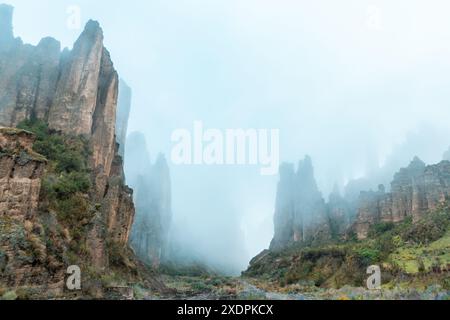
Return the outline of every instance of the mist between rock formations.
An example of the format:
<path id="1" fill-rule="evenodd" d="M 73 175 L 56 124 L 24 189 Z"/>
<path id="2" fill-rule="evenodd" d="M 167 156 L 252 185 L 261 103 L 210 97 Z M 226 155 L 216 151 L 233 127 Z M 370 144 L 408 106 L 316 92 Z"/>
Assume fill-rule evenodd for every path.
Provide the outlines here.
<path id="1" fill-rule="evenodd" d="M 244 1 L 160 1 L 110 2 L 79 0 L 81 27 L 91 18 L 99 19 L 104 31 L 104 41 L 122 81 L 119 93 L 117 135 L 125 161 L 126 182 L 133 188 L 137 212 L 136 225 L 144 230 L 134 229 L 130 239 L 137 251 L 150 252 L 147 262 L 157 265 L 164 259 L 205 264 L 217 270 L 235 274 L 245 269 L 251 258 L 269 246 L 274 234 L 278 176 L 263 176 L 260 170 L 284 162 L 294 176 L 305 163 L 296 164 L 308 154 L 313 170 L 312 197 L 328 203 L 328 197 L 337 194 L 354 200 L 361 190 L 378 192 L 380 183 L 390 192 L 395 173 L 404 168 L 417 156 L 427 165 L 438 164 L 449 147 L 450 55 L 450 4 L 442 0 L 429 4 L 419 1 L 378 1 L 375 8 L 370 0 L 346 1 L 344 5 L 335 1 L 293 1 L 277 2 L 252 0 Z M 279 152 L 266 152 L 267 162 L 258 155 L 258 165 L 235 166 L 179 165 L 172 158 L 172 133 L 179 128 L 189 128 L 198 118 L 209 128 L 268 128 L 279 129 Z M 17 10 L 13 31 L 27 43 L 37 44 L 44 36 L 49 35 L 61 40 L 61 47 L 72 47 L 82 30 L 67 27 L 67 20 L 75 12 L 66 13 L 71 1 L 33 1 L 10 0 Z M 52 72 L 49 83 L 58 75 L 60 48 L 56 42 L 44 42 L 40 44 L 54 54 L 47 56 Z M 46 18 L 36 25 L 36 11 Z M 100 59 L 102 52 L 96 51 L 95 59 Z M 106 77 L 109 65 L 102 66 Z M 39 107 L 47 102 L 37 99 Z M 297 232 L 292 238 L 304 237 Z"/>
<path id="2" fill-rule="evenodd" d="M 171 154 L 171 160 L 174 165 L 235 165 L 242 166 L 247 165 L 260 167 L 260 174 L 264 176 L 277 174 L 280 163 L 279 137 L 280 137 L 279 129 L 228 129 L 224 130 L 214 129 L 204 129 L 203 123 L 195 120 L 192 133 L 186 129 L 177 129 L 172 133 L 171 140 L 174 144 Z"/>

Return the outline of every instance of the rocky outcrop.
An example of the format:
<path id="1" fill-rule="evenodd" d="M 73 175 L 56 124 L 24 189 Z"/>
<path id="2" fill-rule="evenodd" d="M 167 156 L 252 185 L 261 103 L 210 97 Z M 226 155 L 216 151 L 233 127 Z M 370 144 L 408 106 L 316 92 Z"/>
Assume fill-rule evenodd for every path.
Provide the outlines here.
<path id="1" fill-rule="evenodd" d="M 294 233 L 293 222 L 295 214 L 295 201 L 294 197 L 295 179 L 295 172 L 293 164 L 282 164 L 279 171 L 280 179 L 278 183 L 276 200 L 274 220 L 275 233 L 271 245 L 272 249 L 282 248 L 290 243 L 294 240 Z"/>
<path id="2" fill-rule="evenodd" d="M 50 129 L 60 134 L 83 136 L 89 141 L 91 152 L 89 161 L 94 189 L 90 194 L 91 200 L 100 205 L 101 209 L 92 222 L 92 227 L 87 246 L 91 248 L 93 264 L 100 267 L 108 266 L 105 241 L 113 241 L 124 247 L 128 244 L 134 213 L 131 189 L 125 186 L 123 167 L 115 137 L 116 131 L 116 113 L 118 101 L 119 80 L 108 51 L 103 47 L 103 32 L 98 23 L 90 20 L 70 52 L 67 48 L 61 53 L 59 41 L 46 37 L 36 46 L 26 45 L 19 39 L 15 39 L 12 33 L 12 7 L 1 5 L 0 13 L 0 125 L 11 127 L 15 127 L 24 120 L 38 119 L 47 123 Z M 20 189 L 29 192 L 33 198 L 32 207 L 36 206 L 36 198 L 39 193 L 36 185 L 29 190 L 24 186 L 19 189 L 15 188 L 17 195 L 4 195 L 9 199 L 26 197 L 18 195 Z M 22 170 L 10 175 L 26 175 L 36 163 L 31 162 Z M 121 136 L 126 131 L 127 113 L 121 119 Z M 18 208 L 23 213 L 28 213 L 32 208 Z M 5 175 L 7 175 L 6 162 L 10 164 L 12 160 L 5 158 Z"/>
<path id="3" fill-rule="evenodd" d="M 297 188 L 295 193 L 296 205 L 296 210 L 294 222 L 295 228 L 294 237 L 294 241 L 321 241 L 330 238 L 329 219 L 326 203 L 325 202 L 315 180 L 313 167 L 311 158 L 307 155 L 304 160 L 299 162 L 296 179 Z"/>
<path id="4" fill-rule="evenodd" d="M 391 192 L 386 193 L 384 186 L 380 186 L 378 192 L 364 192 L 360 195 L 358 214 L 354 228 L 357 234 L 358 238 L 362 239 L 366 238 L 371 225 L 381 222 L 390 222 L 394 223 L 402 221 L 410 216 L 415 221 L 420 219 L 429 212 L 435 210 L 441 205 L 449 200 L 450 192 L 450 161 L 443 161 L 437 165 L 427 166 L 420 159 L 415 158 L 408 167 L 400 170 L 395 176 L 391 186 Z"/>
<path id="5" fill-rule="evenodd" d="M 274 238 L 271 244 L 271 249 L 276 250 L 293 243 L 316 241 L 321 241 L 330 237 L 331 232 L 327 207 L 320 192 L 319 191 L 314 176 L 314 171 L 310 157 L 307 157 L 299 163 L 297 173 L 294 169 L 294 166 L 290 164 L 283 164 L 280 168 L 280 180 L 278 187 L 275 214 L 274 220 L 275 230 Z"/>
<path id="6" fill-rule="evenodd" d="M 41 182 L 47 162 L 44 157 L 36 153 L 32 149 L 35 138 L 33 134 L 25 131 L 12 128 L 0 128 L 0 284 L 15 288 L 22 286 L 32 286 L 35 290 L 45 292 L 49 296 L 61 294 L 64 280 L 64 271 L 58 258 L 65 249 L 61 244 L 61 236 L 55 236 L 56 233 L 51 213 L 45 216 L 38 213 L 41 187 Z M 47 247 L 44 238 L 45 232 L 53 242 L 52 251 Z M 47 222 L 46 231 L 44 231 L 43 220 Z"/>
<path id="7" fill-rule="evenodd" d="M 353 211 L 350 204 L 346 199 L 342 197 L 337 186 L 336 186 L 331 194 L 330 193 L 328 204 L 327 203 L 328 210 L 330 227 L 331 233 L 333 238 L 341 238 L 346 232 L 352 221 L 354 221 Z"/>
<path id="8" fill-rule="evenodd" d="M 367 191 L 361 192 L 359 199 L 358 211 L 358 215 L 355 224 L 355 230 L 359 239 L 367 237 L 370 226 L 374 224 L 379 221 L 382 221 L 381 215 L 385 213 L 390 206 L 392 209 L 392 197 L 388 194 L 385 193 L 384 187 L 380 185 L 378 192 L 371 191 Z M 392 218 L 392 212 L 387 212 L 388 214 Z"/>
<path id="9" fill-rule="evenodd" d="M 46 159 L 33 151 L 32 148 L 34 140 L 34 136 L 30 133 L 20 130 L 8 128 L 0 128 L 0 216 L 6 216 L 23 222 L 32 218 L 36 215 L 39 203 L 39 199 L 41 184 L 41 177 L 46 163 Z"/>
<path id="10" fill-rule="evenodd" d="M 112 162 L 115 156 L 115 127 L 118 92 L 118 77 L 108 52 L 103 45 L 103 32 L 98 23 L 90 20 L 71 51 L 66 50 L 61 53 L 59 42 L 51 38 L 45 38 L 36 47 L 23 44 L 20 39 L 14 39 L 12 33 L 12 8 L 8 6 L 0 6 L 0 14 L 3 18 L 0 31 L 0 54 L 0 126 L 15 127 L 25 119 L 35 118 L 46 121 L 50 128 L 67 134 L 84 135 L 91 139 L 93 151 L 92 162 L 93 169 L 102 175 L 109 176 Z M 99 189 L 99 194 L 105 191 L 106 184 Z"/>
<path id="11" fill-rule="evenodd" d="M 12 34 L 12 16 L 13 10 L 10 6 L 1 5 L 0 10 L 1 21 L 0 28 L 0 125 L 8 127 L 14 127 L 23 120 L 33 116 L 45 118 L 53 101 L 59 73 L 60 55 L 60 45 L 58 41 L 50 38 L 43 38 L 37 46 L 25 45 L 19 38 L 15 39 Z"/>
<path id="12" fill-rule="evenodd" d="M 120 156 L 116 156 L 115 160 L 113 163 L 113 171 L 114 173 L 110 179 L 107 192 L 104 199 L 104 205 L 102 208 L 103 212 L 106 217 L 108 233 L 112 235 L 114 242 L 126 246 L 130 238 L 134 217 L 134 213 L 133 190 L 128 187 L 124 184 L 123 161 Z"/>
<path id="13" fill-rule="evenodd" d="M 117 115 L 116 124 L 116 131 L 117 141 L 119 144 L 119 154 L 123 159 L 125 155 L 125 147 L 126 139 L 128 128 L 128 121 L 130 113 L 131 107 L 132 96 L 132 92 L 131 88 L 127 85 L 125 81 L 121 79 L 119 83 L 119 95 Z"/>
<path id="14" fill-rule="evenodd" d="M 330 195 L 328 203 L 325 203 L 317 187 L 314 177 L 311 159 L 308 157 L 300 163 L 296 173 L 292 164 L 283 164 L 280 168 L 280 181 L 278 185 L 274 222 L 275 228 L 275 234 L 271 244 L 271 250 L 278 250 L 295 243 L 304 243 L 309 244 L 348 237 L 353 230 L 359 239 L 367 238 L 371 226 L 378 223 L 396 223 L 404 220 L 409 217 L 415 222 L 421 219 L 428 213 L 437 209 L 449 200 L 450 194 L 450 161 L 443 161 L 437 165 L 427 166 L 417 157 L 405 168 L 396 173 L 391 184 L 391 191 L 387 193 L 384 186 L 380 185 L 377 191 L 361 191 L 357 200 L 342 197 L 337 189 Z"/>
<path id="15" fill-rule="evenodd" d="M 136 257 L 129 245 L 135 210 L 132 190 L 125 185 L 124 165 L 116 138 L 117 133 L 123 149 L 130 105 L 126 103 L 117 116 L 119 81 L 108 51 L 103 47 L 103 33 L 98 23 L 90 20 L 72 49 L 61 52 L 59 42 L 50 38 L 43 39 L 37 46 L 26 45 L 12 34 L 12 7 L 0 5 L 0 125 L 10 128 L 0 128 L 0 289 L 7 288 L 13 290 L 20 288 L 38 298 L 72 296 L 63 290 L 67 266 L 75 264 L 82 268 L 82 293 L 89 297 L 104 298 L 107 291 L 99 279 L 102 275 L 119 274 L 123 283 L 134 281 L 159 291 L 167 290 L 163 284 L 154 277 Z M 34 136 L 26 131 L 13 129 L 19 125 L 37 133 L 38 140 L 34 147 L 47 155 L 49 161 L 32 151 Z M 162 199 L 156 210 L 166 209 L 166 201 Z M 170 189 L 170 185 L 162 183 L 160 191 Z"/>
<path id="16" fill-rule="evenodd" d="M 165 257 L 167 250 L 169 230 L 172 216 L 171 199 L 171 186 L 170 171 L 166 160 L 163 155 L 159 155 L 153 166 L 148 158 L 145 137 L 140 133 L 132 133 L 129 138 L 129 144 L 127 141 L 127 156 L 135 160 L 127 163 L 126 170 L 127 180 L 130 185 L 135 190 L 136 218 L 132 230 L 131 241 L 131 245 L 139 257 L 148 264 L 157 268 Z"/>
<path id="17" fill-rule="evenodd" d="M 64 51 L 61 57 L 60 70 L 60 75 L 54 100 L 49 112 L 49 116 L 48 120 L 50 127 L 56 130 L 78 134 L 91 135 L 94 121 L 93 115 L 96 111 L 98 102 L 104 102 L 99 100 L 106 98 L 106 92 L 109 88 L 109 70 L 104 70 L 104 66 L 108 69 L 110 65 L 106 51 L 103 46 L 103 34 L 97 22 L 89 21 L 86 26 L 84 31 L 75 43 L 72 51 Z M 100 81 L 101 75 L 103 79 Z"/>

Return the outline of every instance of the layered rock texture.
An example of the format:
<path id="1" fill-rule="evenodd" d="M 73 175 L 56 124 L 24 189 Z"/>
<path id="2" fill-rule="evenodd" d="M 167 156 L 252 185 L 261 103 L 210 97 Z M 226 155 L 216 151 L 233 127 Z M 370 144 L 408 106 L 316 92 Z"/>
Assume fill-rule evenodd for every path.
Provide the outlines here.
<path id="1" fill-rule="evenodd" d="M 125 89 L 124 105 L 117 120 L 116 110 L 118 106 L 119 84 L 118 76 L 108 52 L 103 45 L 103 33 L 98 23 L 90 20 L 71 51 L 66 49 L 61 53 L 59 42 L 51 38 L 45 38 L 36 46 L 24 44 L 19 38 L 14 38 L 12 30 L 12 7 L 0 4 L 0 126 L 12 128 L 16 127 L 25 120 L 40 121 L 47 124 L 54 134 L 81 137 L 88 142 L 90 150 L 88 162 L 91 174 L 92 186 L 88 196 L 90 203 L 97 203 L 92 220 L 88 221 L 89 231 L 86 237 L 86 247 L 91 265 L 100 270 L 108 268 L 110 263 L 110 246 L 126 249 L 130 237 L 134 216 L 133 192 L 125 184 L 123 163 L 116 138 L 117 131 L 120 142 L 124 143 L 130 106 L 127 89 Z M 17 217 L 23 221 L 28 221 L 36 215 L 39 206 L 40 176 L 45 167 L 46 159 L 32 152 L 33 136 L 27 132 L 4 128 L 0 132 L 1 163 L 0 172 L 0 216 Z"/>
<path id="2" fill-rule="evenodd" d="M 125 146 L 128 129 L 128 121 L 131 109 L 132 97 L 132 92 L 131 88 L 127 85 L 125 81 L 121 79 L 119 84 L 119 88 L 118 107 L 116 121 L 116 134 L 117 140 L 119 144 L 119 154 L 123 159 L 125 155 Z"/>
<path id="3" fill-rule="evenodd" d="M 29 132 L 8 128 L 0 128 L 0 216 L 6 216 L 23 222 L 34 217 L 37 213 L 41 184 L 41 178 L 46 163 L 46 159 L 32 150 L 34 140 L 34 136 Z"/>
<path id="4" fill-rule="evenodd" d="M 280 169 L 280 181 L 278 187 L 274 222 L 275 228 L 275 235 L 271 245 L 271 249 L 279 249 L 296 242 L 318 241 L 326 239 L 331 236 L 331 232 L 327 205 L 318 189 L 314 176 L 314 173 L 311 158 L 307 157 L 299 163 L 297 172 L 295 172 L 293 165 L 287 164 L 283 164 Z"/>
<path id="5" fill-rule="evenodd" d="M 275 228 L 275 234 L 271 246 L 272 250 L 282 249 L 295 243 L 312 244 L 316 242 L 322 242 L 332 239 L 348 238 L 354 231 L 359 239 L 367 238 L 371 226 L 380 223 L 396 223 L 411 218 L 414 222 L 419 220 L 429 213 L 437 209 L 448 201 L 450 196 L 450 161 L 443 161 L 437 165 L 428 166 L 416 157 L 407 168 L 403 168 L 395 175 L 391 185 L 391 192 L 386 192 L 385 186 L 380 185 L 377 191 L 362 191 L 359 195 L 345 198 L 341 196 L 337 188 L 330 196 L 328 203 L 324 201 L 315 181 L 311 160 L 308 156 L 300 163 L 296 173 L 292 164 L 283 164 L 280 168 L 280 180 L 278 187 L 274 222 Z"/>
<path id="6" fill-rule="evenodd" d="M 400 170 L 395 176 L 391 186 L 391 192 L 386 193 L 384 186 L 380 186 L 378 192 L 363 192 L 361 195 L 357 219 L 354 227 L 359 239 L 367 237 L 370 226 L 376 223 L 383 222 L 399 222 L 409 217 L 416 221 L 422 218 L 429 212 L 435 210 L 449 200 L 450 192 L 450 161 L 443 161 L 437 165 L 427 166 L 420 159 L 415 158 L 408 167 Z"/>
<path id="7" fill-rule="evenodd" d="M 170 171 L 166 160 L 163 155 L 159 155 L 154 165 L 152 164 L 148 156 L 146 143 L 144 135 L 140 133 L 131 134 L 127 143 L 127 159 L 131 159 L 127 163 L 126 170 L 128 183 L 132 186 L 135 191 L 136 217 L 131 236 L 131 245 L 141 259 L 154 268 L 158 268 L 165 259 L 167 254 L 168 238 L 172 215 L 171 200 L 171 184 Z"/>
<path id="8" fill-rule="evenodd" d="M 49 222 L 47 231 L 50 238 L 53 234 L 53 220 L 51 214 L 42 216 L 39 212 L 41 185 L 47 161 L 44 157 L 34 152 L 32 148 L 35 137 L 29 132 L 11 128 L 0 128 L 0 286 L 8 286 L 14 288 L 27 285 L 35 290 L 45 291 L 49 296 L 61 294 L 64 283 L 64 274 L 63 265 L 57 256 L 66 250 L 61 243 L 62 236 L 55 241 L 52 252 L 46 245 L 43 236 L 45 232 L 43 224 L 44 220 Z"/>
<path id="9" fill-rule="evenodd" d="M 36 118 L 47 122 L 50 128 L 66 134 L 83 135 L 92 140 L 93 150 L 92 163 L 94 170 L 105 176 L 109 176 L 115 155 L 115 126 L 118 92 L 118 77 L 108 52 L 103 45 L 103 33 L 98 23 L 90 20 L 71 51 L 66 50 L 61 53 L 59 42 L 51 38 L 45 38 L 36 46 L 23 44 L 20 38 L 14 38 L 12 34 L 12 8 L 4 5 L 0 8 L 2 18 L 0 33 L 0 125 L 7 127 L 15 127 L 25 119 Z M 104 192 L 106 185 L 99 187 L 99 195 Z"/>

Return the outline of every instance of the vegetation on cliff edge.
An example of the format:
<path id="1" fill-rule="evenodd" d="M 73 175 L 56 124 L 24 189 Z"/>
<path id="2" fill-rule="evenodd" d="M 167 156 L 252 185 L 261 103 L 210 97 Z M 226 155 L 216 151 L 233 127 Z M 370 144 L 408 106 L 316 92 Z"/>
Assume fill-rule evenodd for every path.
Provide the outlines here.
<path id="1" fill-rule="evenodd" d="M 371 226 L 368 239 L 361 241 L 353 240 L 310 246 L 297 245 L 278 252 L 268 252 L 250 266 L 243 276 L 275 281 L 282 286 L 301 283 L 326 288 L 340 288 L 347 285 L 359 287 L 364 286 L 367 278 L 366 270 L 368 266 L 375 264 L 382 267 L 383 282 L 386 287 L 402 281 L 413 282 L 418 286 L 434 283 L 442 284 L 445 289 L 450 290 L 450 209 L 447 205 L 426 216 L 420 221 L 413 223 L 410 218 L 398 224 L 381 223 Z"/>

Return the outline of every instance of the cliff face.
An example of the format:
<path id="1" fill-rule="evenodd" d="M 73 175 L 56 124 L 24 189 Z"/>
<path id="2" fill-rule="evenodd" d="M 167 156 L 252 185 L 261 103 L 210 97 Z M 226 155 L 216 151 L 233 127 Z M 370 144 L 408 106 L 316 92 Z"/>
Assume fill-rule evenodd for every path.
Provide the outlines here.
<path id="1" fill-rule="evenodd" d="M 103 32 L 97 22 L 89 21 L 84 30 L 71 51 L 60 52 L 60 43 L 50 38 L 45 38 L 36 46 L 26 45 L 12 35 L 12 7 L 0 5 L 0 126 L 15 127 L 25 120 L 42 120 L 53 132 L 69 136 L 81 136 L 88 141 L 91 152 L 88 160 L 93 188 L 88 194 L 90 201 L 98 205 L 88 233 L 86 245 L 90 255 L 92 265 L 99 269 L 104 269 L 109 267 L 108 243 L 112 242 L 125 249 L 128 243 L 134 218 L 134 208 L 131 189 L 125 186 L 123 166 L 115 136 L 116 130 L 116 112 L 118 100 L 118 77 L 108 52 L 103 45 Z M 23 132 L 8 136 L 6 132 L 14 132 L 14 129 L 2 129 L 0 143 L 1 150 L 9 150 L 12 144 L 18 143 L 25 152 L 16 152 L 12 157 L 9 151 L 1 152 L 0 187 L 0 215 L 29 217 L 35 214 L 39 203 L 40 173 L 43 169 L 45 161 L 38 157 L 35 159 L 24 156 L 31 154 L 32 136 Z M 120 120 L 122 136 L 126 133 L 127 112 Z"/>
<path id="2" fill-rule="evenodd" d="M 23 222 L 34 217 L 37 213 L 41 183 L 41 178 L 46 162 L 45 158 L 35 153 L 32 149 L 34 140 L 34 136 L 27 132 L 14 129 L 4 128 L 0 128 L 0 216 L 6 216 L 17 220 Z"/>
<path id="3" fill-rule="evenodd" d="M 25 131 L 9 128 L 0 128 L 0 284 L 15 288 L 22 286 L 32 286 L 37 290 L 47 291 L 48 295 L 61 294 L 64 281 L 64 270 L 61 263 L 57 257 L 65 250 L 61 243 L 62 237 L 57 236 L 51 240 L 55 241 L 51 252 L 47 247 L 42 235 L 47 231 L 49 238 L 54 236 L 53 224 L 49 222 L 45 231 L 43 225 L 43 220 L 52 221 L 51 215 L 44 216 L 38 213 L 42 178 L 47 162 L 45 158 L 32 150 L 34 135 Z"/>
<path id="4" fill-rule="evenodd" d="M 36 47 L 23 44 L 21 40 L 12 37 L 12 8 L 4 5 L 0 8 L 0 14 L 3 18 L 0 33 L 0 93 L 0 125 L 7 127 L 15 127 L 25 119 L 36 118 L 47 122 L 50 128 L 66 134 L 83 135 L 92 140 L 93 153 L 92 164 L 95 171 L 105 176 L 109 176 L 115 155 L 115 124 L 118 94 L 118 77 L 108 52 L 103 45 L 103 32 L 97 22 L 89 21 L 84 30 L 71 51 L 60 52 L 60 43 L 52 38 L 45 38 Z M 104 191 L 105 184 L 98 190 L 100 195 Z"/>
<path id="5" fill-rule="evenodd" d="M 121 79 L 119 85 L 119 95 L 117 115 L 116 124 L 116 134 L 117 140 L 119 144 L 119 154 L 123 159 L 125 155 L 125 147 L 126 139 L 128 128 L 128 121 L 130 113 L 131 108 L 132 96 L 132 92 L 131 88 L 127 85 L 125 81 Z"/>
<path id="6" fill-rule="evenodd" d="M 450 199 L 450 161 L 444 161 L 436 165 L 428 166 L 416 157 L 407 168 L 403 168 L 395 175 L 391 185 L 391 192 L 386 192 L 384 186 L 380 185 L 377 191 L 367 191 L 361 192 L 357 200 L 350 201 L 342 197 L 337 189 L 331 194 L 328 203 L 324 202 L 315 182 L 311 161 L 308 157 L 300 163 L 296 174 L 293 165 L 285 164 L 280 167 L 280 180 L 278 187 L 274 222 L 275 226 L 275 234 L 271 246 L 272 250 L 281 249 L 294 243 L 311 243 L 348 237 L 350 231 L 355 231 L 359 239 L 366 238 L 371 226 L 379 222 L 396 223 L 410 217 L 416 222 Z"/>
<path id="7" fill-rule="evenodd" d="M 274 220 L 275 233 L 271 244 L 271 248 L 274 249 L 280 248 L 292 242 L 294 238 L 294 232 L 293 223 L 295 212 L 294 198 L 295 176 L 294 166 L 290 164 L 283 164 L 280 168 L 280 180 L 278 184 Z"/>
<path id="8" fill-rule="evenodd" d="M 24 45 L 19 38 L 15 39 L 10 35 L 11 26 L 5 26 L 3 22 L 0 31 L 0 71 L 0 105 L 1 109 L 0 120 L 1 125 L 10 127 L 14 127 L 23 120 L 32 116 L 36 116 L 41 118 L 45 118 L 53 101 L 55 93 L 59 70 L 60 54 L 60 44 L 56 40 L 49 38 L 42 39 L 36 47 L 28 45 Z M 0 10 L 2 16 L 8 16 L 7 22 L 11 20 L 12 10 L 7 7 L 3 6 Z"/>
<path id="9" fill-rule="evenodd" d="M 384 222 L 399 222 L 410 216 L 415 221 L 419 220 L 430 211 L 434 210 L 449 200 L 450 190 L 450 161 L 444 161 L 436 165 L 426 166 L 420 159 L 415 158 L 408 167 L 400 170 L 395 176 L 391 186 L 391 193 L 386 193 L 382 185 L 377 192 L 364 192 L 361 194 L 357 220 L 354 227 L 359 239 L 363 239 L 367 237 L 370 226 L 375 223 Z"/>
<path id="10" fill-rule="evenodd" d="M 346 199 L 342 197 L 337 187 L 336 187 L 332 194 L 330 194 L 329 200 L 327 205 L 328 209 L 330 227 L 331 233 L 333 238 L 339 238 L 345 235 L 346 232 L 352 221 L 354 221 L 354 217 L 353 210 L 351 205 Z"/>
<path id="11" fill-rule="evenodd" d="M 280 169 L 280 181 L 278 185 L 276 208 L 274 221 L 275 229 L 275 235 L 271 245 L 271 249 L 279 249 L 296 242 L 313 241 L 320 241 L 329 238 L 331 234 L 330 226 L 328 222 L 329 218 L 327 207 L 317 186 L 314 176 L 313 166 L 310 158 L 306 156 L 305 160 L 300 162 L 296 173 L 294 170 L 294 166 L 287 164 L 282 165 Z"/>
<path id="12" fill-rule="evenodd" d="M 131 245 L 141 259 L 156 269 L 165 257 L 167 250 L 169 230 L 172 216 L 171 199 L 171 183 L 169 167 L 164 156 L 159 155 L 154 165 L 152 165 L 147 155 L 147 150 L 145 138 L 141 133 L 135 133 L 129 136 L 130 141 L 127 145 L 127 159 L 134 159 L 127 162 L 126 168 L 127 180 L 135 191 L 136 217 L 132 230 L 131 241 Z"/>

